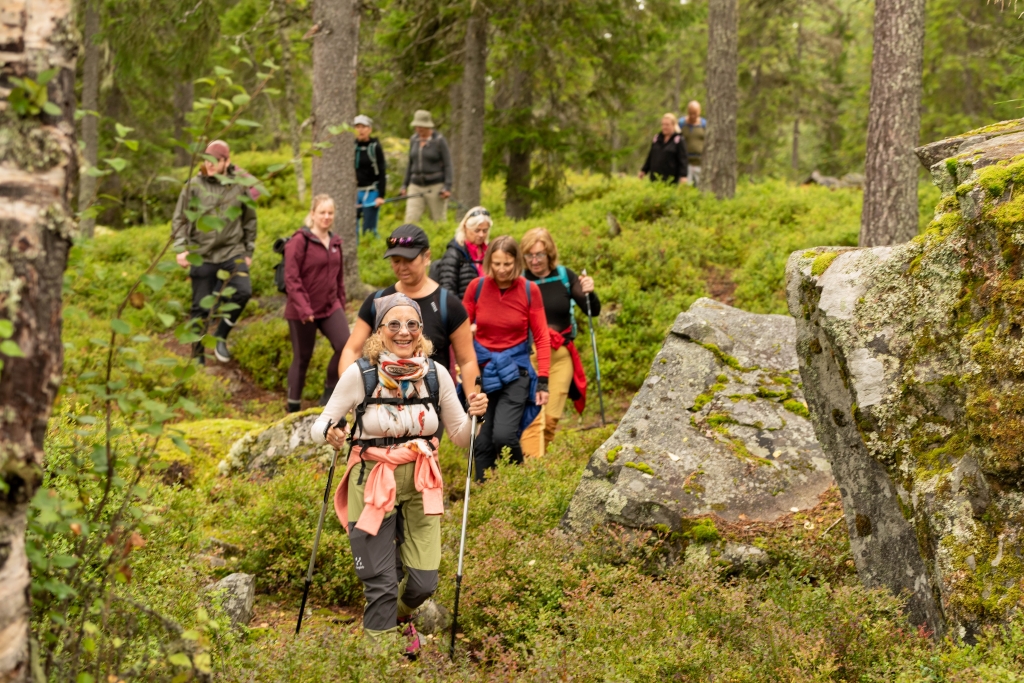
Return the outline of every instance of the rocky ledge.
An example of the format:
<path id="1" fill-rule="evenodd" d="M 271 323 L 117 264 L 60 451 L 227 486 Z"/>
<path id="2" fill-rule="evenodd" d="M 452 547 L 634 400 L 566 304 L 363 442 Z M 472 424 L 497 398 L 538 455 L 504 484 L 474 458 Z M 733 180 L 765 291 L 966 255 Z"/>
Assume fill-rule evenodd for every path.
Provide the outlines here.
<path id="1" fill-rule="evenodd" d="M 866 249 L 819 248 L 792 254 L 787 265 L 788 307 L 797 321 L 797 354 L 814 425 L 839 484 L 855 562 L 863 583 L 907 595 L 909 618 L 941 635 L 946 629 L 970 641 L 983 625 L 1004 622 L 1021 606 L 1024 593 L 1024 490 L 1024 135 L 1017 121 L 989 127 L 999 135 L 958 138 L 931 144 L 918 155 L 929 162 L 940 149 L 954 154 L 929 165 L 942 196 L 927 232 L 904 245 Z"/>
<path id="2" fill-rule="evenodd" d="M 584 534 L 595 525 L 611 522 L 634 528 L 687 532 L 692 518 L 712 513 L 728 520 L 774 520 L 790 512 L 814 507 L 832 482 L 830 469 L 815 438 L 802 395 L 795 351 L 795 325 L 788 316 L 751 314 L 708 299 L 700 299 L 677 318 L 646 379 L 614 434 L 592 455 L 563 522 L 572 533 Z"/>

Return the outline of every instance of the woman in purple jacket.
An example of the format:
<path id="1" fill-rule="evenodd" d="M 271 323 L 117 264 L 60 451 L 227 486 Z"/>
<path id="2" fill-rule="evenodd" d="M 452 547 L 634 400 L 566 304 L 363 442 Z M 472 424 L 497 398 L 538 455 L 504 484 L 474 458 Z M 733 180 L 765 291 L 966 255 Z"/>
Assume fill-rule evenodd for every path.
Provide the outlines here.
<path id="1" fill-rule="evenodd" d="M 284 256 L 287 297 L 285 317 L 288 322 L 293 352 L 293 360 L 288 373 L 288 413 L 301 410 L 301 398 L 308 367 L 314 351 L 318 328 L 328 339 L 334 350 L 334 355 L 328 364 L 324 392 L 319 405 L 325 405 L 338 381 L 338 361 L 349 336 L 349 328 L 345 313 L 346 296 L 344 286 L 342 242 L 340 236 L 329 232 L 334 220 L 335 208 L 333 200 L 327 195 L 318 195 L 313 198 L 311 208 L 302 228 L 286 243 Z"/>

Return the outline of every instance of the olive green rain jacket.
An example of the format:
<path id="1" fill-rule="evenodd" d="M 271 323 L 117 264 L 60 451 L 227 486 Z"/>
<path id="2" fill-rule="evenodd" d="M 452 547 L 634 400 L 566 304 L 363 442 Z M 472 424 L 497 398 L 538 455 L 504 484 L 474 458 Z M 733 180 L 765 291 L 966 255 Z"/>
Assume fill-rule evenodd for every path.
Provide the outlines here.
<path id="1" fill-rule="evenodd" d="M 215 177 L 209 177 L 199 174 L 182 189 L 172 218 L 172 231 L 175 249 L 187 249 L 201 256 L 205 262 L 220 263 L 246 256 L 251 258 L 254 252 L 257 233 L 257 218 L 255 210 L 242 202 L 243 195 L 249 191 L 245 184 L 223 184 Z M 202 222 L 202 216 L 213 216 L 222 220 L 224 224 L 222 229 L 203 230 L 188 218 L 186 212 L 190 207 L 191 197 L 197 197 L 200 216 L 196 222 Z M 235 176 L 235 168 L 231 167 L 226 175 L 230 178 Z"/>

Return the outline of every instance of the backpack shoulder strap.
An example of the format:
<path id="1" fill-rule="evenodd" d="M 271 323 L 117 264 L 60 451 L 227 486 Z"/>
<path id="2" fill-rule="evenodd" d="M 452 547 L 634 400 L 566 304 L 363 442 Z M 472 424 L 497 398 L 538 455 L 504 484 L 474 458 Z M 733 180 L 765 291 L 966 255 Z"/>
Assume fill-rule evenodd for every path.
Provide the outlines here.
<path id="1" fill-rule="evenodd" d="M 361 374 L 364 390 L 364 396 L 362 401 L 355 409 L 353 428 L 350 432 L 349 438 L 350 444 L 356 439 L 356 433 L 358 429 L 359 435 L 364 433 L 363 419 L 368 401 L 372 396 L 377 386 L 378 382 L 377 369 L 367 359 L 360 357 L 356 362 Z"/>
<path id="2" fill-rule="evenodd" d="M 443 328 L 447 335 L 448 323 L 448 291 L 443 287 L 439 287 L 440 297 L 440 314 Z"/>
<path id="3" fill-rule="evenodd" d="M 374 172 L 375 176 L 380 176 L 379 168 L 377 163 L 376 154 L 377 141 L 374 140 L 370 142 L 367 148 L 367 154 L 371 162 Z"/>
<path id="4" fill-rule="evenodd" d="M 567 273 L 567 269 L 562 265 L 558 265 L 557 268 L 558 277 L 566 288 L 568 290 L 571 292 L 571 287 Z"/>
<path id="5" fill-rule="evenodd" d="M 523 279 L 526 290 L 527 307 L 529 312 L 532 305 L 531 297 L 532 291 L 531 293 L 530 282 L 524 278 Z"/>
<path id="6" fill-rule="evenodd" d="M 484 278 L 481 276 L 478 280 L 478 284 L 475 292 L 474 299 L 474 303 L 478 302 L 482 289 L 484 282 Z"/>
<path id="7" fill-rule="evenodd" d="M 437 368 L 433 360 L 428 358 L 427 360 L 428 366 L 428 371 L 425 378 L 431 402 L 437 415 L 440 419 L 440 394 Z"/>

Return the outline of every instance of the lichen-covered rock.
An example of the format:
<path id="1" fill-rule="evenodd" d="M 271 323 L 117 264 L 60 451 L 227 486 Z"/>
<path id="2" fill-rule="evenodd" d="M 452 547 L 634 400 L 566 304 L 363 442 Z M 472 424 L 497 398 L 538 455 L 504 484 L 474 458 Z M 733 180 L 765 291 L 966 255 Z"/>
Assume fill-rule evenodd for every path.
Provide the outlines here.
<path id="1" fill-rule="evenodd" d="M 309 430 L 322 410 L 318 408 L 291 414 L 262 430 L 253 430 L 235 442 L 226 456 L 218 465 L 218 471 L 222 476 L 242 471 L 271 477 L 277 474 L 284 460 L 294 458 L 305 460 L 317 458 L 330 462 L 331 446 L 314 444 Z"/>
<path id="2" fill-rule="evenodd" d="M 213 584 L 207 586 L 206 591 L 212 595 L 219 603 L 230 620 L 231 627 L 247 626 L 253 615 L 253 609 L 255 593 L 255 580 L 253 575 L 241 573 L 233 573 Z"/>
<path id="3" fill-rule="evenodd" d="M 793 321 L 786 316 L 751 314 L 708 299 L 700 299 L 677 318 L 644 383 L 613 435 L 592 455 L 563 522 L 575 534 L 585 533 L 596 524 L 612 522 L 636 528 L 679 532 L 688 530 L 688 517 L 715 514 L 732 521 L 740 519 L 771 521 L 796 509 L 812 508 L 832 482 L 831 472 L 816 441 L 799 386 Z"/>
<path id="4" fill-rule="evenodd" d="M 839 484 L 855 562 L 862 582 L 908 595 L 908 616 L 940 634 L 948 627 L 969 640 L 984 624 L 1003 622 L 1021 605 L 1024 586 L 1024 490 L 1024 183 L 1024 132 L 1013 132 L 982 140 L 953 157 L 931 165 L 943 194 L 929 230 L 908 244 L 868 249 L 821 248 L 792 254 L 787 265 L 788 302 L 797 323 L 799 364 L 815 427 Z M 825 254 L 833 254 L 824 267 L 817 267 Z M 994 130 L 1013 129 L 1010 121 Z"/>

